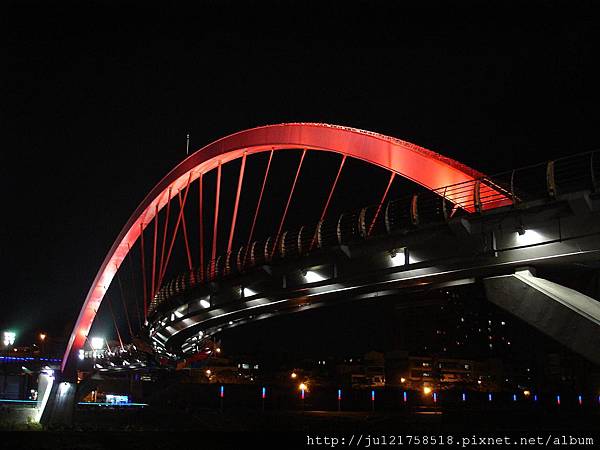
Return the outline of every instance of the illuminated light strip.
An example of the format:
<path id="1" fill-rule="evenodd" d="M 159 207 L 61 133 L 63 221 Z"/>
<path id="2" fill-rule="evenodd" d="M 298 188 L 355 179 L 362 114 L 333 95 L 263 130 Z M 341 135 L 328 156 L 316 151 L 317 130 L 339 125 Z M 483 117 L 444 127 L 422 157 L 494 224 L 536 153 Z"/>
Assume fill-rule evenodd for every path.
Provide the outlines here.
<path id="1" fill-rule="evenodd" d="M 407 394 L 407 393 L 405 390 L 403 393 L 403 399 L 404 403 L 406 403 L 408 399 Z"/>
<path id="2" fill-rule="evenodd" d="M 220 391 L 219 395 L 221 399 L 224 398 L 224 387 L 222 384 L 220 387 Z"/>
<path id="3" fill-rule="evenodd" d="M 266 397 L 266 388 L 264 387 L 262 387 L 262 391 L 261 395 L 262 399 L 265 399 Z"/>
<path id="4" fill-rule="evenodd" d="M 340 389 L 338 389 L 337 397 L 338 401 L 341 401 L 342 397 L 342 390 Z"/>
<path id="5" fill-rule="evenodd" d="M 109 406 L 148 406 L 148 404 L 144 403 L 118 403 L 98 402 L 78 402 L 78 405 L 84 405 Z"/>

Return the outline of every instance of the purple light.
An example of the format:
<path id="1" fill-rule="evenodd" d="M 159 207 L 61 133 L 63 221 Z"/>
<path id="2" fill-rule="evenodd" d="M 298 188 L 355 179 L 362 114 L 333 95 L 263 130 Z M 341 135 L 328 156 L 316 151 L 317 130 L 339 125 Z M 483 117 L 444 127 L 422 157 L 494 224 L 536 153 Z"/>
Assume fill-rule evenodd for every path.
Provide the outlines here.
<path id="1" fill-rule="evenodd" d="M 405 390 L 403 393 L 403 400 L 406 404 L 407 400 L 407 393 Z M 600 402 L 600 398 L 599 396 L 599 400 Z"/>
<path id="2" fill-rule="evenodd" d="M 220 398 L 224 398 L 224 387 L 223 384 L 220 388 Z"/>
<path id="3" fill-rule="evenodd" d="M 517 401 L 517 395 L 515 394 L 513 394 L 513 401 Z"/>
<path id="4" fill-rule="evenodd" d="M 560 405 L 561 403 L 560 399 L 560 395 L 557 395 L 556 398 L 557 405 L 561 406 Z"/>
<path id="5" fill-rule="evenodd" d="M 488 401 L 490 401 L 491 403 L 492 399 L 492 393 L 488 393 Z"/>
<path id="6" fill-rule="evenodd" d="M 262 387 L 262 399 L 265 399 L 266 397 L 266 388 L 264 387 Z"/>
<path id="7" fill-rule="evenodd" d="M 464 393 L 462 393 L 462 401 L 465 402 L 466 400 L 466 394 Z"/>
<path id="8" fill-rule="evenodd" d="M 301 399 L 304 400 L 305 398 L 305 391 L 303 387 L 301 390 Z"/>
<path id="9" fill-rule="evenodd" d="M 538 400 L 538 395 L 536 394 L 534 394 L 534 401 L 537 402 Z"/>

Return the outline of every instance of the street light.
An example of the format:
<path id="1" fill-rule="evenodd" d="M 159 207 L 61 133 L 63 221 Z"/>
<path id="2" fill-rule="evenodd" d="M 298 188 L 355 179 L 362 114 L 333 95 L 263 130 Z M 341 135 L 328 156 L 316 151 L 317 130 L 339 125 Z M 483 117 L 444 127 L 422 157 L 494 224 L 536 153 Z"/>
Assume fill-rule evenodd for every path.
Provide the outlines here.
<path id="1" fill-rule="evenodd" d="M 15 341 L 16 337 L 16 333 L 15 333 L 11 331 L 5 331 L 3 334 L 3 342 L 5 347 L 8 347 L 13 345 Z"/>
<path id="2" fill-rule="evenodd" d="M 104 338 L 100 337 L 92 337 L 91 342 L 91 346 L 93 350 L 99 350 L 103 349 L 104 345 Z"/>

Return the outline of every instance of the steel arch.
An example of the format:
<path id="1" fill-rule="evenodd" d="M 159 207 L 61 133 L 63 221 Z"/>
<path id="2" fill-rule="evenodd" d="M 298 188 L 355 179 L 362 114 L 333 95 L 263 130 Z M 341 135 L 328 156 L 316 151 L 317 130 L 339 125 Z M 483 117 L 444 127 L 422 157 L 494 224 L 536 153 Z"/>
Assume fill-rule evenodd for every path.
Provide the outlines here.
<path id="1" fill-rule="evenodd" d="M 431 190 L 480 178 L 484 175 L 456 161 L 406 141 L 376 133 L 348 127 L 316 123 L 289 123 L 258 127 L 238 132 L 215 141 L 196 151 L 174 168 L 154 187 L 137 208 L 119 234 L 104 260 L 87 295 L 66 348 L 61 367 L 63 373 L 72 374 L 77 352 L 84 344 L 100 305 L 111 282 L 121 264 L 143 230 L 166 204 L 191 182 L 219 165 L 243 156 L 265 151 L 289 149 L 306 149 L 339 153 L 382 167 L 411 180 Z"/>

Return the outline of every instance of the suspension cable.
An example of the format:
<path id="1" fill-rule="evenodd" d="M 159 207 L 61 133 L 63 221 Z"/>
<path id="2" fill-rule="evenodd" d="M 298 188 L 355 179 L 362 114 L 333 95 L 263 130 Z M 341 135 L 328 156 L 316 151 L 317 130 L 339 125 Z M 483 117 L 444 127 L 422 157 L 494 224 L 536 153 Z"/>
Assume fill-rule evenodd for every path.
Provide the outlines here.
<path id="1" fill-rule="evenodd" d="M 272 257 L 277 247 L 278 242 L 285 220 L 288 210 L 295 188 L 301 169 L 307 150 L 303 148 L 303 150 L 294 179 L 288 198 L 284 211 L 283 215 L 281 219 L 277 233 L 275 237 L 273 248 L 270 256 Z"/>

